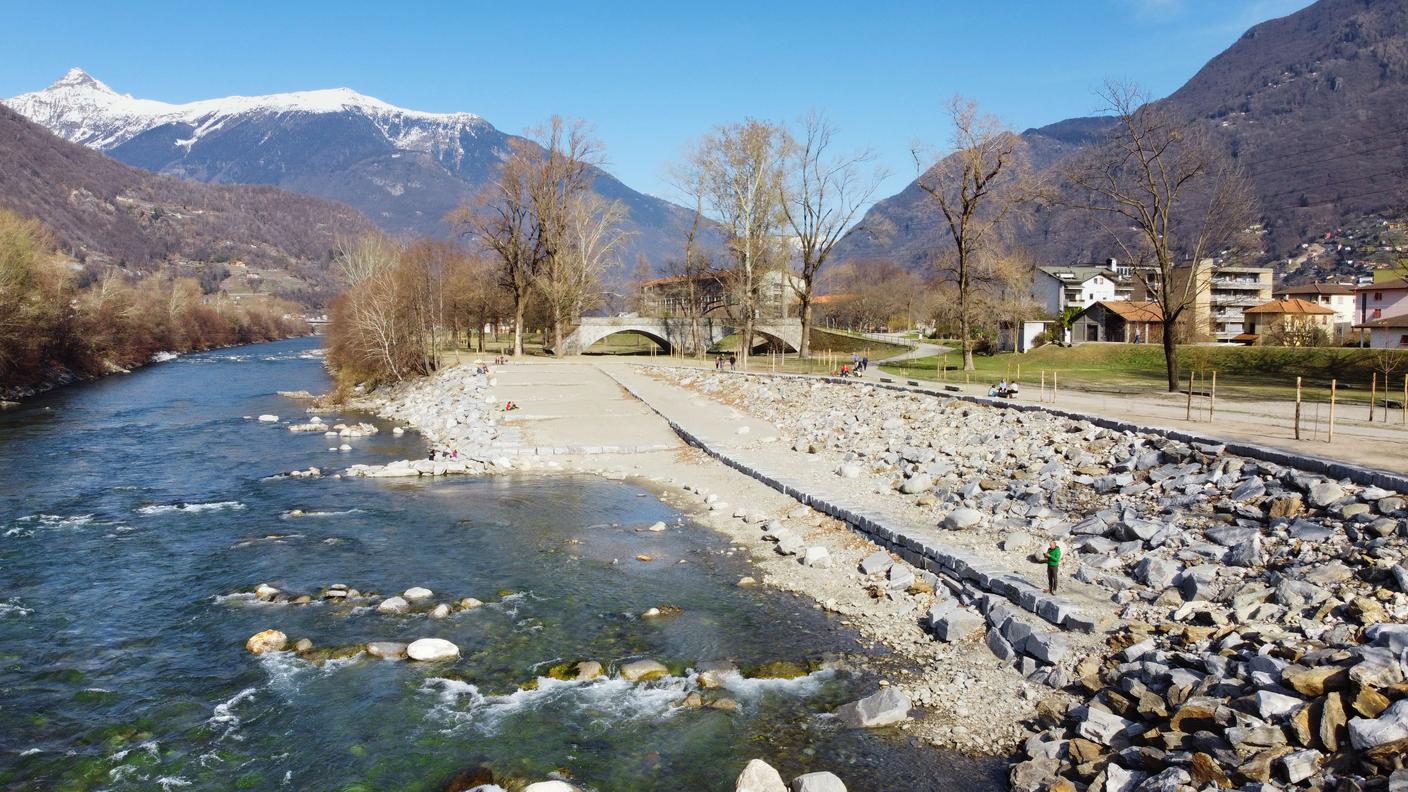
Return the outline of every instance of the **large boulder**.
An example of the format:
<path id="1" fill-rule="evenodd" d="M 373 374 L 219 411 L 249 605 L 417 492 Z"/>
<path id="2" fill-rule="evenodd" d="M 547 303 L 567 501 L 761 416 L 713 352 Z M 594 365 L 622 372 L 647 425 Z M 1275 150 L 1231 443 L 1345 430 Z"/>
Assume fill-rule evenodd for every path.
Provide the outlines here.
<path id="1" fill-rule="evenodd" d="M 433 594 L 431 590 L 421 587 L 412 587 L 403 592 L 402 597 L 409 602 L 432 598 Z"/>
<path id="2" fill-rule="evenodd" d="M 936 637 L 945 642 L 950 643 L 960 641 L 974 634 L 983 627 L 984 621 L 981 617 L 960 609 L 956 609 L 931 621 L 932 628 Z"/>
<path id="3" fill-rule="evenodd" d="M 863 728 L 881 727 L 907 720 L 911 703 L 908 697 L 893 687 L 887 687 L 870 696 L 844 705 L 836 711 L 837 717 L 848 726 Z"/>
<path id="4" fill-rule="evenodd" d="M 287 636 L 281 631 L 270 629 L 258 633 L 250 637 L 246 644 L 246 649 L 250 652 L 256 654 L 281 651 L 287 646 Z"/>
<path id="5" fill-rule="evenodd" d="M 889 554 L 883 551 L 877 551 L 863 558 L 859 566 L 861 573 L 867 575 L 885 572 L 895 563 L 889 555 Z"/>
<path id="6" fill-rule="evenodd" d="M 579 788 L 565 782 L 558 780 L 550 780 L 546 781 L 536 782 L 528 785 L 523 788 L 523 792 L 580 792 Z"/>
<path id="7" fill-rule="evenodd" d="M 629 681 L 647 681 L 668 675 L 668 668 L 663 664 L 657 661 L 648 659 L 642 659 L 625 664 L 619 668 L 620 677 Z"/>
<path id="8" fill-rule="evenodd" d="M 367 644 L 366 651 L 368 655 L 381 659 L 398 660 L 406 657 L 408 645 L 404 643 L 385 641 L 375 641 Z"/>
<path id="9" fill-rule="evenodd" d="M 1338 483 L 1330 481 L 1321 481 L 1310 486 L 1308 495 L 1310 501 L 1314 506 L 1324 508 L 1334 503 L 1344 497 L 1344 490 Z"/>
<path id="10" fill-rule="evenodd" d="M 1161 590 L 1172 586 L 1175 580 L 1183 568 L 1179 562 L 1150 556 L 1146 556 L 1134 569 L 1134 578 L 1150 588 Z"/>
<path id="11" fill-rule="evenodd" d="M 846 792 L 846 787 L 839 777 L 830 772 L 823 771 L 804 774 L 794 779 L 791 785 L 791 792 Z"/>
<path id="12" fill-rule="evenodd" d="M 411 642 L 406 649 L 406 653 L 409 659 L 426 662 L 449 660 L 459 657 L 461 650 L 453 643 L 444 639 L 432 638 L 424 638 Z"/>
<path id="13" fill-rule="evenodd" d="M 377 605 L 378 612 L 389 614 L 404 614 L 410 611 L 410 605 L 406 600 L 399 596 L 393 596 L 387 598 Z"/>
<path id="14" fill-rule="evenodd" d="M 951 530 L 961 530 L 969 528 L 981 521 L 982 515 L 977 510 L 965 507 L 956 509 L 946 515 L 941 524 L 943 528 Z"/>
<path id="15" fill-rule="evenodd" d="M 735 785 L 735 792 L 788 792 L 787 786 L 776 769 L 760 759 L 753 759 L 745 767 L 736 780 Z"/>
<path id="16" fill-rule="evenodd" d="M 1408 699 L 1402 699 L 1391 706 L 1376 719 L 1360 718 L 1351 719 L 1348 724 L 1348 731 L 1351 743 L 1355 749 L 1362 751 L 1391 742 L 1408 738 Z"/>
<path id="17" fill-rule="evenodd" d="M 802 562 L 805 566 L 813 568 L 830 568 L 832 564 L 830 555 L 826 548 L 821 546 L 813 546 L 807 548 L 803 556 Z"/>

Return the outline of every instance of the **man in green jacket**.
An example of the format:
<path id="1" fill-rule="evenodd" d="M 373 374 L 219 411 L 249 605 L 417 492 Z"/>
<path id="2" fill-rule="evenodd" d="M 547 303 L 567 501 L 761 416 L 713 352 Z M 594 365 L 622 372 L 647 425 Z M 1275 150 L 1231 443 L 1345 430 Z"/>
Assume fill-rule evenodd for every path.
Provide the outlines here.
<path id="1" fill-rule="evenodd" d="M 1058 570 L 1061 559 L 1061 550 L 1055 540 L 1052 540 L 1047 551 L 1046 556 L 1048 583 L 1048 593 L 1053 594 L 1056 592 L 1058 580 Z"/>

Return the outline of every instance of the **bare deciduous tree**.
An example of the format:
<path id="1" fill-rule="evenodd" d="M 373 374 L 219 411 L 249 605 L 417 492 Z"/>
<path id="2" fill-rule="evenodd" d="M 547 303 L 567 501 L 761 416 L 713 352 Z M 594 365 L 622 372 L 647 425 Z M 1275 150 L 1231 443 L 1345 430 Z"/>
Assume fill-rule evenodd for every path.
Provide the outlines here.
<path id="1" fill-rule="evenodd" d="M 553 349 L 561 355 L 565 327 L 580 317 L 584 311 L 596 307 L 602 300 L 601 281 L 604 274 L 616 260 L 628 235 L 621 228 L 627 210 L 622 202 L 606 199 L 593 193 L 583 191 L 569 198 L 553 254 L 545 261 L 536 278 L 536 285 L 550 313 Z"/>
<path id="2" fill-rule="evenodd" d="M 719 127 L 703 138 L 689 155 L 687 168 L 700 182 L 706 205 L 714 217 L 724 228 L 733 264 L 725 278 L 732 300 L 735 318 L 742 323 L 741 358 L 745 367 L 753 342 L 755 324 L 760 312 L 761 292 L 767 274 L 779 266 L 782 254 L 778 233 L 781 221 L 780 202 L 786 132 L 774 123 L 750 119 L 745 122 Z"/>
<path id="3" fill-rule="evenodd" d="M 815 111 L 803 118 L 800 136 L 788 149 L 782 211 L 797 241 L 798 253 L 796 290 L 802 324 L 800 356 L 809 357 L 814 295 L 818 278 L 827 263 L 834 246 L 851 227 L 887 174 L 882 168 L 866 168 L 875 155 L 867 150 L 849 154 L 836 153 L 833 146 L 836 129 L 826 117 Z"/>
<path id="4" fill-rule="evenodd" d="M 1075 196 L 1071 204 L 1094 213 L 1162 313 L 1165 330 L 1162 334 L 1168 389 L 1175 392 L 1179 388 L 1178 333 L 1182 327 L 1197 331 L 1185 317 L 1201 295 L 1209 291 L 1215 269 L 1249 254 L 1256 243 L 1249 229 L 1256 221 L 1255 198 L 1240 169 L 1200 123 L 1181 121 L 1163 106 L 1150 104 L 1135 86 L 1109 82 L 1101 95 L 1118 121 L 1105 142 L 1086 155 L 1075 158 L 1064 170 Z"/>
<path id="5" fill-rule="evenodd" d="M 511 152 L 500 168 L 498 178 L 491 182 L 471 205 L 456 210 L 446 219 L 461 234 L 474 239 L 499 261 L 501 282 L 513 300 L 514 337 L 513 354 L 522 356 L 525 319 L 532 293 L 544 269 L 559 266 L 557 258 L 568 244 L 567 224 L 572 200 L 591 188 L 594 167 L 600 159 L 600 147 L 583 120 L 568 121 L 554 115 L 544 126 L 529 132 L 531 139 L 510 141 Z M 549 319 L 559 337 L 567 317 L 553 313 Z"/>
<path id="6" fill-rule="evenodd" d="M 917 147 L 913 153 L 921 174 L 916 184 L 929 195 L 941 214 L 954 249 L 940 255 L 938 262 L 941 271 L 955 283 L 960 341 L 964 370 L 974 370 L 972 336 L 974 296 L 992 256 L 1002 243 L 1002 232 L 1024 204 L 1034 196 L 1020 138 L 993 116 L 981 112 L 973 100 L 955 96 L 946 107 L 952 127 L 952 153 L 930 166 Z"/>

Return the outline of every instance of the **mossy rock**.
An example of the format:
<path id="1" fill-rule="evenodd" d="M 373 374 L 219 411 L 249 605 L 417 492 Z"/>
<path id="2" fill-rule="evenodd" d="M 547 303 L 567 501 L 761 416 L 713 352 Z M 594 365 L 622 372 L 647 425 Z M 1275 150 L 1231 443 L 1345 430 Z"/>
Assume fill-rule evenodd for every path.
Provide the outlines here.
<path id="1" fill-rule="evenodd" d="M 548 669 L 545 675 L 552 679 L 562 681 L 574 681 L 577 675 L 576 672 L 577 662 L 569 662 L 555 665 Z"/>
<path id="2" fill-rule="evenodd" d="M 794 679 L 807 676 L 810 671 L 806 665 L 793 661 L 779 660 L 764 664 L 753 669 L 747 676 L 760 679 Z"/>
<path id="3" fill-rule="evenodd" d="M 519 685 L 519 690 L 528 691 L 533 691 L 538 689 L 539 685 L 539 681 L 536 676 L 532 679 L 524 682 Z"/>
<path id="4" fill-rule="evenodd" d="M 311 663 L 319 664 L 332 660 L 343 659 L 356 656 L 364 651 L 364 646 L 359 644 L 337 647 L 314 648 L 298 655 L 301 658 Z"/>

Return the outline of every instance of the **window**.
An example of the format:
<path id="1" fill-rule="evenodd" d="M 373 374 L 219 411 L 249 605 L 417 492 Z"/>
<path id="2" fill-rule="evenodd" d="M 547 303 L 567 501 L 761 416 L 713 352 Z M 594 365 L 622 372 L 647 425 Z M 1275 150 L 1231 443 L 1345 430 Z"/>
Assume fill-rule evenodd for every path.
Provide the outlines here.
<path id="1" fill-rule="evenodd" d="M 1371 318 L 1375 319 L 1382 318 L 1382 309 L 1377 308 L 1372 310 Z"/>
<path id="2" fill-rule="evenodd" d="M 1375 292 L 1373 297 L 1374 301 L 1378 302 L 1383 300 L 1383 292 Z"/>

